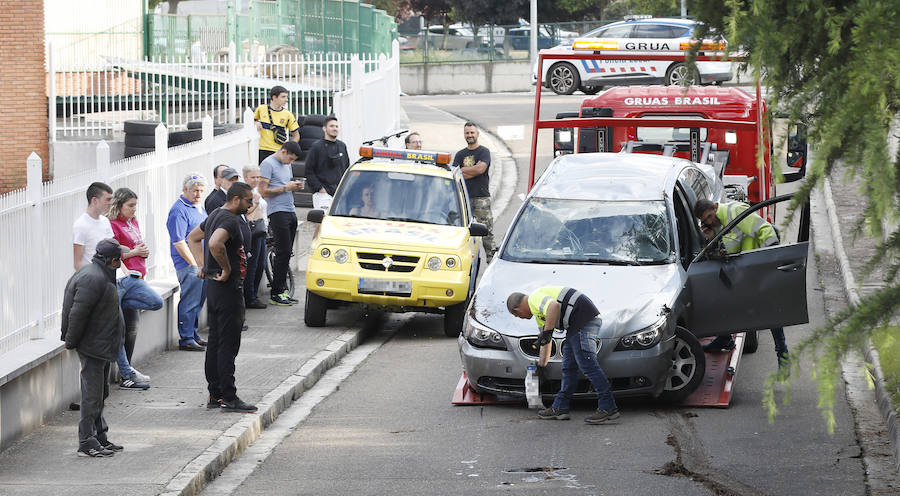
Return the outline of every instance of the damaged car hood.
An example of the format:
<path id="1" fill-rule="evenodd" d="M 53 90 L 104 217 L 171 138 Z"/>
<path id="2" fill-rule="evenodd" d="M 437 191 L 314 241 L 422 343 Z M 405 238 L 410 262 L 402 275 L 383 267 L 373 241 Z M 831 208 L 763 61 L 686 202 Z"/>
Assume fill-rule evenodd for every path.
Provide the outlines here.
<path id="1" fill-rule="evenodd" d="M 542 286 L 568 286 L 580 290 L 590 298 L 598 308 L 603 323 L 601 333 L 603 337 L 617 337 L 650 325 L 658 320 L 664 305 L 671 308 L 682 284 L 683 275 L 677 263 L 657 265 L 627 266 L 592 264 L 543 264 L 510 262 L 497 258 L 483 274 L 468 314 L 481 323 L 505 335 L 517 337 L 537 335 L 537 324 L 533 317 L 528 321 L 514 317 L 506 310 L 506 299 L 513 292 L 529 293 Z"/>

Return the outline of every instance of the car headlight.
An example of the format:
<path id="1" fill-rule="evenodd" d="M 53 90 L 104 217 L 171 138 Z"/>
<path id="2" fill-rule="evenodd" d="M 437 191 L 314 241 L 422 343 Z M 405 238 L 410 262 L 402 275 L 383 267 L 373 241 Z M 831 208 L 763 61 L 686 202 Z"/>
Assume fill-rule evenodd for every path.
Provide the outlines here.
<path id="1" fill-rule="evenodd" d="M 440 270 L 442 263 L 440 258 L 436 256 L 431 256 L 427 262 L 427 266 L 430 270 L 435 271 Z"/>
<path id="2" fill-rule="evenodd" d="M 329 248 L 325 247 L 321 249 L 320 254 L 323 258 L 328 258 L 331 256 L 331 252 Z"/>
<path id="3" fill-rule="evenodd" d="M 334 257 L 335 261 L 341 264 L 346 263 L 349 259 L 349 255 L 347 251 L 343 249 L 338 249 L 335 253 Z"/>
<path id="4" fill-rule="evenodd" d="M 666 329 L 667 321 L 667 317 L 664 316 L 650 326 L 635 332 L 630 333 L 622 337 L 617 344 L 615 351 L 638 350 L 648 349 L 656 345 L 660 340 Z"/>
<path id="5" fill-rule="evenodd" d="M 463 335 L 470 344 L 477 347 L 488 348 L 492 348 L 502 350 L 507 350 L 505 341 L 500 333 L 489 328 L 478 322 L 472 318 L 466 318 L 463 331 Z"/>

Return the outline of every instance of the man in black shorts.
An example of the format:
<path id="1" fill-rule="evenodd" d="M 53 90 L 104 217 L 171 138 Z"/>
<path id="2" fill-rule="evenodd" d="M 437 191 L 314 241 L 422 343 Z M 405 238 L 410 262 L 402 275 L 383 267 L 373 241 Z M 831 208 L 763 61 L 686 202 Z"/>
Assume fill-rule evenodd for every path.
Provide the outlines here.
<path id="1" fill-rule="evenodd" d="M 205 261 L 202 269 L 198 271 L 198 277 L 208 279 L 207 292 L 209 335 L 206 351 L 205 370 L 209 393 L 208 408 L 218 408 L 230 412 L 251 413 L 257 410 L 256 406 L 246 403 L 237 396 L 234 376 L 235 360 L 240 348 L 241 334 L 245 313 L 242 284 L 246 273 L 246 259 L 239 217 L 246 213 L 253 201 L 252 187 L 242 182 L 236 182 L 229 188 L 225 204 L 213 212 L 188 235 L 188 243 L 195 259 Z"/>

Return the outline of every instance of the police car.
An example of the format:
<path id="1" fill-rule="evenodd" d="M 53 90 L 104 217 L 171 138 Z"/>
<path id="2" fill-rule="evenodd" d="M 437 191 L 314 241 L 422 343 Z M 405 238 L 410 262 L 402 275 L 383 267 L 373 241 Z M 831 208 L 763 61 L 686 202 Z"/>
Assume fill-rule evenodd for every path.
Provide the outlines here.
<path id="1" fill-rule="evenodd" d="M 453 338 L 460 333 L 466 307 L 473 292 L 478 271 L 479 237 L 489 234 L 486 225 L 474 222 L 464 179 L 459 169 L 449 167 L 450 154 L 415 150 L 361 147 L 360 154 L 363 160 L 353 165 L 345 174 L 336 191 L 329 211 L 310 210 L 307 220 L 322 224 L 318 234 L 312 241 L 306 273 L 305 323 L 312 327 L 325 325 L 327 310 L 340 302 L 359 303 L 389 311 L 412 311 L 444 314 L 444 332 Z"/>
<path id="2" fill-rule="evenodd" d="M 720 84 L 732 78 L 731 62 L 696 62 L 697 70 L 693 75 L 684 61 L 573 60 L 555 60 L 547 57 L 542 65 L 541 84 L 558 94 L 572 94 L 576 89 L 588 94 L 595 94 L 605 86 L 637 84 Z M 690 49 L 696 41 L 693 36 L 699 24 L 694 20 L 652 18 L 632 19 L 607 25 L 587 33 L 569 45 L 560 45 L 547 51 L 569 53 L 573 51 L 613 53 L 618 54 L 632 52 L 645 54 L 649 52 L 680 53 Z M 701 53 L 720 52 L 726 49 L 726 42 L 719 40 L 703 40 L 700 48 Z M 537 64 L 532 69 L 532 84 L 536 84 Z"/>

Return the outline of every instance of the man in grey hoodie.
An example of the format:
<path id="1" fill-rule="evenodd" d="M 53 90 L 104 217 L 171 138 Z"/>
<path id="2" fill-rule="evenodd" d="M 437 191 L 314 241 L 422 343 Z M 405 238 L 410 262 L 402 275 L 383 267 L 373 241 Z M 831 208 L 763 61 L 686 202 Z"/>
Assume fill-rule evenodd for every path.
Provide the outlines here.
<path id="1" fill-rule="evenodd" d="M 83 266 L 70 278 L 65 289 L 62 311 L 61 336 L 66 348 L 76 350 L 81 363 L 81 374 L 80 379 L 82 395 L 78 433 L 79 445 L 78 456 L 107 457 L 124 448 L 109 441 L 107 437 L 108 426 L 103 416 L 104 401 L 109 394 L 108 378 L 111 362 L 115 360 L 124 340 L 124 322 L 119 303 L 115 274 L 121 263 L 121 247 L 115 239 L 107 238 L 97 242 L 96 251 L 90 263 Z"/>

